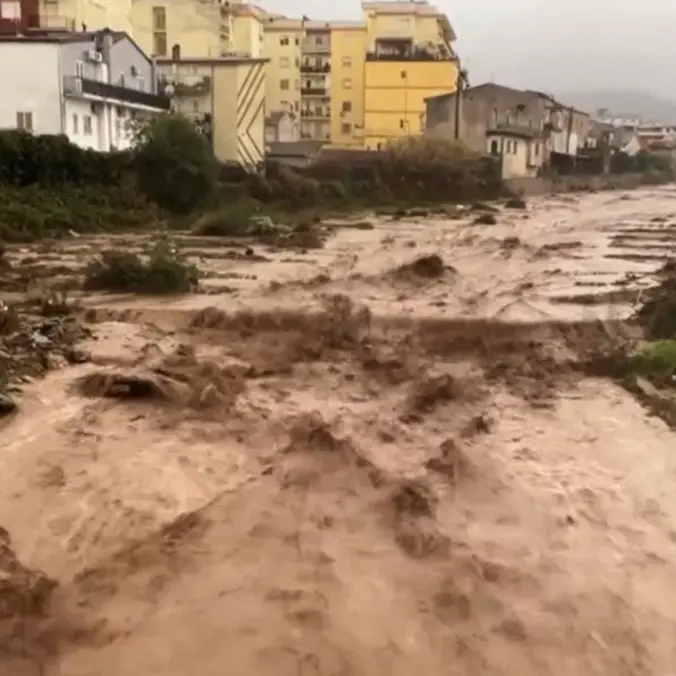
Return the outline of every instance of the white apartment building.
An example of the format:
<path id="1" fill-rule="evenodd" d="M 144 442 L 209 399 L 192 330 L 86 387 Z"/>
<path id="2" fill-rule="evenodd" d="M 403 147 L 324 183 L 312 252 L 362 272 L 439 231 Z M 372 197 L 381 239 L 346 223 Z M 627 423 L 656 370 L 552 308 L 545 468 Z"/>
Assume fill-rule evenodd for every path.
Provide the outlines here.
<path id="1" fill-rule="evenodd" d="M 129 122 L 140 117 L 159 114 L 170 109 L 170 99 L 157 93 L 154 63 L 126 33 L 105 30 L 97 32 L 63 32 L 21 36 L 0 35 L 0 82 L 3 86 L 3 94 L 0 98 L 0 129 L 22 129 L 38 134 L 63 134 L 80 147 L 106 152 L 111 150 L 128 148 L 132 139 Z"/>

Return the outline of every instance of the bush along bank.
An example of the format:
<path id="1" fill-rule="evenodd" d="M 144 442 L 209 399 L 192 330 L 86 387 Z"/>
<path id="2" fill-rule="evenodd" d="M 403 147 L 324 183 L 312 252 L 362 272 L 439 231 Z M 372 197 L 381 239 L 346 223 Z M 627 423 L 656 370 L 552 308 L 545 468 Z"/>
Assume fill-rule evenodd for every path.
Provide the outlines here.
<path id="1" fill-rule="evenodd" d="M 149 121 L 136 129 L 136 144 L 132 151 L 103 153 L 82 149 L 72 144 L 64 136 L 36 136 L 20 131 L 0 131 L 0 241 L 29 241 L 46 237 L 58 237 L 73 232 L 121 231 L 156 226 L 170 215 L 192 213 L 210 205 L 216 189 L 218 167 L 207 142 L 187 119 L 174 115 L 166 115 Z"/>

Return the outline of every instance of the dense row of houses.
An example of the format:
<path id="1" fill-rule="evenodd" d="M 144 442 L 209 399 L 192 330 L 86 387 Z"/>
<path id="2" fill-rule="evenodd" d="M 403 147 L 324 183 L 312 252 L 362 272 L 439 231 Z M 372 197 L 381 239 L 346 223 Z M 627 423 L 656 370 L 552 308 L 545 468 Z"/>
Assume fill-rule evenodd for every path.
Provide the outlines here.
<path id="1" fill-rule="evenodd" d="M 453 45 L 456 36 L 447 17 L 426 0 L 362 2 L 363 20 L 354 22 L 320 22 L 271 14 L 243 0 L 0 0 L 0 80 L 5 94 L 0 99 L 0 128 L 18 128 L 41 134 L 65 134 L 78 145 L 101 151 L 127 148 L 132 141 L 130 122 L 174 109 L 190 117 L 209 138 L 217 158 L 254 170 L 268 155 L 292 163 L 305 163 L 323 148 L 345 148 L 357 151 L 378 150 L 399 138 L 426 135 L 459 140 L 476 150 L 499 157 L 505 176 L 533 176 L 554 162 L 564 162 L 599 144 L 636 152 L 631 130 L 612 128 L 542 92 L 519 90 L 490 82 L 470 88 Z"/>

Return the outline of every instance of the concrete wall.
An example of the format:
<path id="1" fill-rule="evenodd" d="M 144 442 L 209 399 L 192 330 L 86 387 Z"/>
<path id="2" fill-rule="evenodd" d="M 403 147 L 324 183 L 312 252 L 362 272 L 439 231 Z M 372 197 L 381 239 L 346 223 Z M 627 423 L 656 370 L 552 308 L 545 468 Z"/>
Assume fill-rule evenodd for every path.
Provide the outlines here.
<path id="1" fill-rule="evenodd" d="M 0 96 L 0 129 L 17 129 L 17 112 L 32 113 L 33 133 L 42 134 L 58 134 L 62 132 L 61 88 L 62 81 L 59 66 L 59 47 L 58 43 L 2 42 L 0 46 L 0 81 L 3 87 L 4 95 Z"/>
<path id="2" fill-rule="evenodd" d="M 511 178 L 506 181 L 506 187 L 510 190 L 528 197 L 557 193 L 585 191 L 611 190 L 616 189 L 624 190 L 633 189 L 646 185 L 645 175 L 632 173 L 628 174 L 622 174 L 587 176 L 564 176 L 558 177 L 554 180 L 549 178 Z M 670 182 L 665 178 L 664 183 Z"/>
<path id="3" fill-rule="evenodd" d="M 244 60 L 230 62 L 215 62 L 212 73 L 213 99 L 213 147 L 216 157 L 223 162 L 236 162 L 249 171 L 255 170 L 257 164 L 263 161 L 265 156 L 265 70 L 266 62 L 262 60 Z"/>

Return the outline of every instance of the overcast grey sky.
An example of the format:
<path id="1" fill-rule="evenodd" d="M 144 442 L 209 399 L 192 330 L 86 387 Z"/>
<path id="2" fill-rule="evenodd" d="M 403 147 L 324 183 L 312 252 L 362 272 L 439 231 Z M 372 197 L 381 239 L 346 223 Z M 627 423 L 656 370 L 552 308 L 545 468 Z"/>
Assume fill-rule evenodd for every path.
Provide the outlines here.
<path id="1" fill-rule="evenodd" d="M 473 85 L 491 79 L 516 86 L 524 86 L 552 91 L 576 89 L 641 89 L 676 100 L 676 0 L 530 0 L 436 0 L 435 4 L 447 13 L 458 35 L 457 49 L 469 71 Z M 294 15 L 306 14 L 311 18 L 360 18 L 360 0 L 256 0 L 258 4 L 269 10 Z"/>

